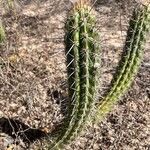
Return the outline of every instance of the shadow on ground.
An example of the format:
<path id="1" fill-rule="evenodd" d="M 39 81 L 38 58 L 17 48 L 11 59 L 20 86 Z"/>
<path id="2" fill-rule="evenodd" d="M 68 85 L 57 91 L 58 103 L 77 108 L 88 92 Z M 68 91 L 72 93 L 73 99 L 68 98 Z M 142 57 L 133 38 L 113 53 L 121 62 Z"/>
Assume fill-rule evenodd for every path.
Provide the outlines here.
<path id="1" fill-rule="evenodd" d="M 19 137 L 22 141 L 29 144 L 29 143 L 33 143 L 35 140 L 40 139 L 46 136 L 46 133 L 43 131 L 39 129 L 31 128 L 27 125 L 23 123 L 18 120 L 13 119 L 9 118 L 5 118 L 3 117 L 1 118 L 0 119 L 0 131 L 4 133 L 9 135 L 10 136 L 15 139 Z"/>

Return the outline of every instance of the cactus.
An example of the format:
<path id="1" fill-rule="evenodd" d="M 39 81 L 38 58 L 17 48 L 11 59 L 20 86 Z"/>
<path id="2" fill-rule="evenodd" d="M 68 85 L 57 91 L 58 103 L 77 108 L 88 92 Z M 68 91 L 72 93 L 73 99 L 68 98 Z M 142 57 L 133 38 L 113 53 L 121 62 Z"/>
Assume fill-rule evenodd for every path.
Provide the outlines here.
<path id="1" fill-rule="evenodd" d="M 49 149 L 59 149 L 63 144 L 68 143 L 75 138 L 78 134 L 83 128 L 86 122 L 90 115 L 90 113 L 95 103 L 95 98 L 97 78 L 97 64 L 98 64 L 96 56 L 98 52 L 98 45 L 96 41 L 99 35 L 95 31 L 95 18 L 92 10 L 87 0 L 81 0 L 75 4 L 73 9 L 70 13 L 68 19 L 66 23 L 66 35 L 65 42 L 66 46 L 67 66 L 68 77 L 69 91 L 69 97 L 70 101 L 69 112 L 64 122 L 64 126 L 60 135 L 56 141 Z"/>
<path id="2" fill-rule="evenodd" d="M 0 43 L 2 43 L 5 39 L 6 37 L 4 28 L 1 22 L 0 23 Z"/>
<path id="3" fill-rule="evenodd" d="M 139 68 L 142 56 L 144 50 L 144 46 L 146 42 L 146 36 L 150 29 L 150 5 L 146 5 L 148 6 L 143 6 L 136 9 L 134 11 L 129 24 L 129 28 L 127 34 L 127 36 L 125 46 L 125 50 L 127 51 L 126 56 L 122 56 L 124 57 L 120 64 L 121 64 L 119 67 L 119 71 L 117 71 L 117 75 L 115 78 L 114 76 L 113 85 L 110 91 L 107 96 L 103 99 L 101 103 L 99 104 L 97 113 L 96 117 L 96 121 L 100 121 L 111 109 L 113 106 L 123 94 L 124 94 L 131 84 L 133 80 L 135 75 L 136 75 Z"/>
<path id="4" fill-rule="evenodd" d="M 14 8 L 14 0 L 7 0 L 7 5 L 9 9 L 9 10 L 13 10 Z"/>

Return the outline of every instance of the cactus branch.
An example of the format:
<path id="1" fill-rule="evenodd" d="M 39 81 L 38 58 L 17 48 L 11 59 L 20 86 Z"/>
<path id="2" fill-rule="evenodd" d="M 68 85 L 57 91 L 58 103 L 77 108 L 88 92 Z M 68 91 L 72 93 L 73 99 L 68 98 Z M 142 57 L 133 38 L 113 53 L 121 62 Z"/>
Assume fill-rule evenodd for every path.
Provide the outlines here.
<path id="1" fill-rule="evenodd" d="M 4 41 L 6 37 L 4 28 L 1 22 L 0 23 L 0 43 Z"/>
<path id="2" fill-rule="evenodd" d="M 90 6 L 87 1 L 80 0 L 80 1 L 76 3 L 72 11 L 69 16 L 66 25 L 66 35 L 65 42 L 66 46 L 67 66 L 68 75 L 69 93 L 70 103 L 69 112 L 64 122 L 64 127 L 59 137 L 54 144 L 50 149 L 58 149 L 66 143 L 68 143 L 75 138 L 84 126 L 86 122 L 95 103 L 95 96 L 97 76 L 97 69 L 94 65 L 97 63 L 97 59 L 96 55 L 98 51 L 98 44 L 95 42 L 98 36 L 95 30 L 95 18 Z"/>
<path id="3" fill-rule="evenodd" d="M 134 10 L 133 15 L 131 18 L 129 25 L 129 27 L 126 40 L 125 49 L 127 52 L 126 56 L 124 56 L 123 61 L 121 59 L 121 63 L 119 72 L 117 72 L 117 77 L 115 77 L 113 81 L 113 85 L 110 91 L 107 96 L 103 99 L 101 103 L 99 104 L 97 113 L 96 118 L 97 121 L 99 121 L 110 111 L 113 106 L 118 100 L 125 92 L 129 87 L 131 84 L 133 80 L 135 75 L 136 75 L 139 68 L 142 57 L 143 52 L 144 50 L 144 46 L 146 42 L 146 36 L 150 29 L 150 5 L 146 6 L 144 6 Z"/>

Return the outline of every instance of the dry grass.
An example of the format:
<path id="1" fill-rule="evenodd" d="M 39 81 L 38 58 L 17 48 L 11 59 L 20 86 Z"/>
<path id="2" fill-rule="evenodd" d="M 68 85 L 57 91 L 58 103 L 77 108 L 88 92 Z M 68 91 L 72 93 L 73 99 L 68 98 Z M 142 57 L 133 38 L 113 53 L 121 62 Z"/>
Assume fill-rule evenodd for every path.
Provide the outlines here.
<path id="1" fill-rule="evenodd" d="M 6 30 L 7 38 L 5 43 L 0 45 L 0 117 L 11 118 L 19 120 L 30 127 L 44 131 L 51 132 L 60 122 L 65 115 L 64 110 L 67 105 L 65 105 L 67 100 L 67 84 L 64 48 L 63 40 L 64 34 L 64 23 L 68 10 L 71 6 L 71 2 L 63 0 L 61 1 L 46 0 L 40 1 L 33 0 L 19 1 L 15 0 L 15 11 L 11 11 L 1 8 L 0 17 L 3 21 Z M 150 90 L 150 59 L 149 43 L 148 43 L 145 50 L 144 59 L 137 77 L 129 91 L 121 100 L 112 112 L 108 115 L 106 119 L 97 126 L 93 126 L 89 127 L 87 132 L 78 137 L 72 144 L 66 147 L 66 150 L 107 150 L 150 150 Z M 99 90 L 99 97 L 102 97 L 110 86 L 111 80 L 116 68 L 117 64 L 120 59 L 127 28 L 128 20 L 135 2 L 114 0 L 112 1 L 106 0 L 98 1 L 94 6 L 97 12 L 98 28 L 101 34 L 102 62 L 101 86 Z M 31 143 L 30 147 L 27 148 L 18 133 L 13 139 L 9 136 L 3 133 L 0 133 L 0 150 L 4 150 L 8 144 L 14 143 L 15 149 L 29 149 L 29 150 L 36 149 L 45 143 L 41 142 Z M 23 129 L 18 129 L 19 134 Z M 0 129 L 2 128 L 2 124 L 0 121 Z"/>

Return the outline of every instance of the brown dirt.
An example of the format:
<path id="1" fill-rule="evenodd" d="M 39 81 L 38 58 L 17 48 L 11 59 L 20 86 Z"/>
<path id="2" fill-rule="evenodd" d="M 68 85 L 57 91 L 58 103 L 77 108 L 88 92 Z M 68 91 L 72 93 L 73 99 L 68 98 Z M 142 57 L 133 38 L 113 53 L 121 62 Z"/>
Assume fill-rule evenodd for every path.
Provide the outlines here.
<path id="1" fill-rule="evenodd" d="M 13 147 L 18 150 L 25 149 L 31 150 L 40 149 L 44 149 L 45 141 L 40 141 L 35 138 L 36 143 L 31 136 L 28 140 L 20 133 L 24 130 L 35 129 L 30 132 L 31 134 L 40 133 L 41 135 L 46 132 L 50 132 L 58 125 L 65 115 L 67 96 L 67 81 L 65 59 L 64 45 L 63 41 L 64 37 L 64 24 L 67 13 L 71 6 L 71 2 L 68 0 L 54 1 L 54 0 L 32 1 L 28 0 L 24 1 L 15 2 L 15 10 L 11 12 L 1 4 L 0 20 L 2 19 L 6 29 L 7 39 L 5 43 L 0 45 L 0 129 L 6 132 L 0 132 L 0 150 L 5 150 L 7 146 Z M 96 126 L 89 126 L 86 132 L 82 133 L 74 142 L 65 148 L 67 150 L 150 150 L 150 60 L 149 41 L 145 49 L 143 62 L 131 88 L 115 107 L 113 111 L 100 123 Z M 101 85 L 99 88 L 99 97 L 102 97 L 110 87 L 110 83 L 121 56 L 129 18 L 133 8 L 136 5 L 134 1 L 108 0 L 98 0 L 94 7 L 97 13 L 97 18 L 98 22 L 97 27 L 101 37 L 102 64 L 101 73 Z M 13 135 L 8 136 L 8 133 L 13 132 L 15 124 L 11 120 L 20 120 L 18 129 Z M 30 145 L 25 144 L 24 140 L 30 141 Z"/>

